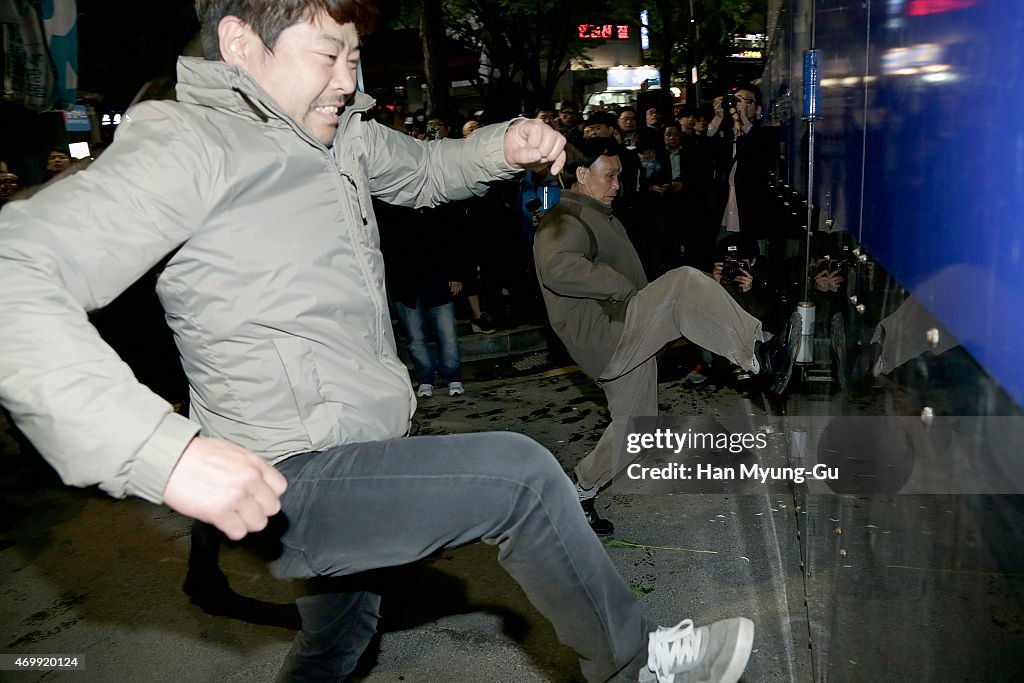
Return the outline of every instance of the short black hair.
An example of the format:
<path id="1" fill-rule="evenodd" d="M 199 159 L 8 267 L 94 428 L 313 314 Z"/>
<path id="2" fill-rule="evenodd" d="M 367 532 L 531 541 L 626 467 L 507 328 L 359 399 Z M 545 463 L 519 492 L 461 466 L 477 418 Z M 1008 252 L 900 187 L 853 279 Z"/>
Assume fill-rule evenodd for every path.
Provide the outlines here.
<path id="1" fill-rule="evenodd" d="M 435 119 L 441 121 L 441 123 L 447 127 L 451 128 L 451 123 L 449 123 L 455 119 L 448 113 L 443 111 L 433 111 L 426 117 L 426 121 L 434 120 Z"/>
<path id="2" fill-rule="evenodd" d="M 563 172 L 572 183 L 575 179 L 576 170 L 580 168 L 588 168 L 602 156 L 621 156 L 622 148 L 614 138 L 597 137 L 582 140 L 573 145 L 566 145 L 566 161 Z"/>
<path id="3" fill-rule="evenodd" d="M 201 26 L 201 40 L 205 59 L 213 61 L 221 60 L 218 27 L 221 20 L 227 16 L 235 16 L 251 28 L 260 38 L 267 50 L 273 53 L 279 35 L 289 27 L 322 12 L 340 24 L 353 23 L 361 36 L 372 32 L 378 13 L 377 4 L 368 0 L 196 0 L 195 7 Z"/>
<path id="4" fill-rule="evenodd" d="M 746 90 L 753 93 L 755 98 L 757 107 L 762 105 L 762 94 L 760 89 L 755 85 L 748 82 L 736 84 L 730 91 L 730 92 L 734 93 L 740 90 Z"/>
<path id="5" fill-rule="evenodd" d="M 606 125 L 614 129 L 617 127 L 617 118 L 609 112 L 601 111 L 594 111 L 586 119 L 583 126 L 585 128 L 592 125 Z"/>

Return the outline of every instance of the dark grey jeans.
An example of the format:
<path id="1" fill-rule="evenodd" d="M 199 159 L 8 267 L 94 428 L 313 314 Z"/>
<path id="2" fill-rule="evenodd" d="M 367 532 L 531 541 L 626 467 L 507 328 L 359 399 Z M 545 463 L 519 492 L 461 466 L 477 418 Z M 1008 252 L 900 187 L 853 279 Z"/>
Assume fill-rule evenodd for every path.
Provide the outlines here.
<path id="1" fill-rule="evenodd" d="M 499 547 L 498 561 L 519 584 L 532 604 L 553 624 L 560 641 L 580 654 L 582 671 L 588 681 L 636 682 L 639 669 L 646 660 L 647 635 L 654 627 L 644 617 L 638 601 L 618 573 L 581 511 L 575 488 L 552 455 L 535 441 L 512 432 L 415 437 L 341 446 L 324 452 L 297 455 L 277 464 L 290 485 L 281 502 L 288 527 L 282 538 L 284 553 L 270 565 L 276 576 L 292 578 L 337 577 L 417 561 L 440 549 L 480 540 Z M 303 624 L 281 673 L 284 680 L 340 680 L 351 671 L 375 628 L 379 598 L 371 593 L 319 593 L 299 600 Z"/>

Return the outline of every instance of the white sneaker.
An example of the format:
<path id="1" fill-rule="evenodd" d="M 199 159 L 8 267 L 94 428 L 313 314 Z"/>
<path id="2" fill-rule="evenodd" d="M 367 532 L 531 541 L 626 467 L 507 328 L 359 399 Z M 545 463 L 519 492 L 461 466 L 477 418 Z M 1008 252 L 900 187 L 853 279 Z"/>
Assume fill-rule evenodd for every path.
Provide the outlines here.
<path id="1" fill-rule="evenodd" d="M 695 628 L 691 620 L 684 620 L 673 628 L 660 627 L 649 635 L 649 654 L 647 667 L 640 669 L 639 683 L 736 683 L 744 671 L 752 649 L 754 628 L 753 622 L 745 618 L 739 617 L 715 622 L 708 626 Z"/>
<path id="2" fill-rule="evenodd" d="M 465 394 L 465 388 L 462 382 L 455 381 L 449 383 L 449 396 L 453 397 Z"/>
<path id="3" fill-rule="evenodd" d="M 433 385 L 429 384 L 423 384 L 421 383 L 417 391 L 417 397 L 433 397 Z"/>

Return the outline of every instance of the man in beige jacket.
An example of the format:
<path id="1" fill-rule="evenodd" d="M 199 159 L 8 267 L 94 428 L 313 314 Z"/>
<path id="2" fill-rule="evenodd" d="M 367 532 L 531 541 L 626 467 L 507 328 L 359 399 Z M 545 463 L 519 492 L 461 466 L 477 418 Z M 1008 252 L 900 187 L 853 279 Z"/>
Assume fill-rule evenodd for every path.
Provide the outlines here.
<path id="1" fill-rule="evenodd" d="M 607 397 L 612 421 L 593 450 L 575 468 L 578 496 L 595 534 L 610 535 L 614 528 L 611 522 L 600 517 L 593 502 L 598 492 L 631 462 L 624 441 L 631 417 L 655 417 L 658 411 L 656 354 L 666 344 L 684 336 L 743 367 L 761 370 L 754 348 L 761 339 L 761 323 L 744 311 L 716 281 L 691 267 L 675 268 L 650 284 L 622 223 L 612 214 L 612 202 L 618 195 L 622 148 L 609 138 L 592 138 L 578 144 L 563 172 L 572 179 L 571 191 L 562 192 L 560 203 L 542 219 L 535 236 L 534 249 L 537 272 L 551 325 L 584 372 L 599 382 Z"/>

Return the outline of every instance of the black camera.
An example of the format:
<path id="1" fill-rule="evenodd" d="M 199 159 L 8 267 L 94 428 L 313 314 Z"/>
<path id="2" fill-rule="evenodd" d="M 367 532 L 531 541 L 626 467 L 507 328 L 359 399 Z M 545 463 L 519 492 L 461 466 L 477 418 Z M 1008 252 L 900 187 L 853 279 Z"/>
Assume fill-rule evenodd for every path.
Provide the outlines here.
<path id="1" fill-rule="evenodd" d="M 825 256 L 821 264 L 821 269 L 830 274 L 838 271 L 839 274 L 845 274 L 849 264 L 845 259 L 834 259 L 829 256 Z"/>
<path id="2" fill-rule="evenodd" d="M 721 106 L 724 113 L 729 114 L 731 109 L 738 109 L 738 99 L 735 94 L 730 93 L 722 96 Z"/>
<path id="3" fill-rule="evenodd" d="M 439 139 L 439 128 L 436 126 L 427 126 L 426 133 L 427 139 L 431 140 L 435 140 Z"/>
<path id="4" fill-rule="evenodd" d="M 737 277 L 745 275 L 742 271 L 749 271 L 750 266 L 746 259 L 738 259 L 728 255 L 723 258 L 721 278 L 721 282 L 734 282 Z"/>

